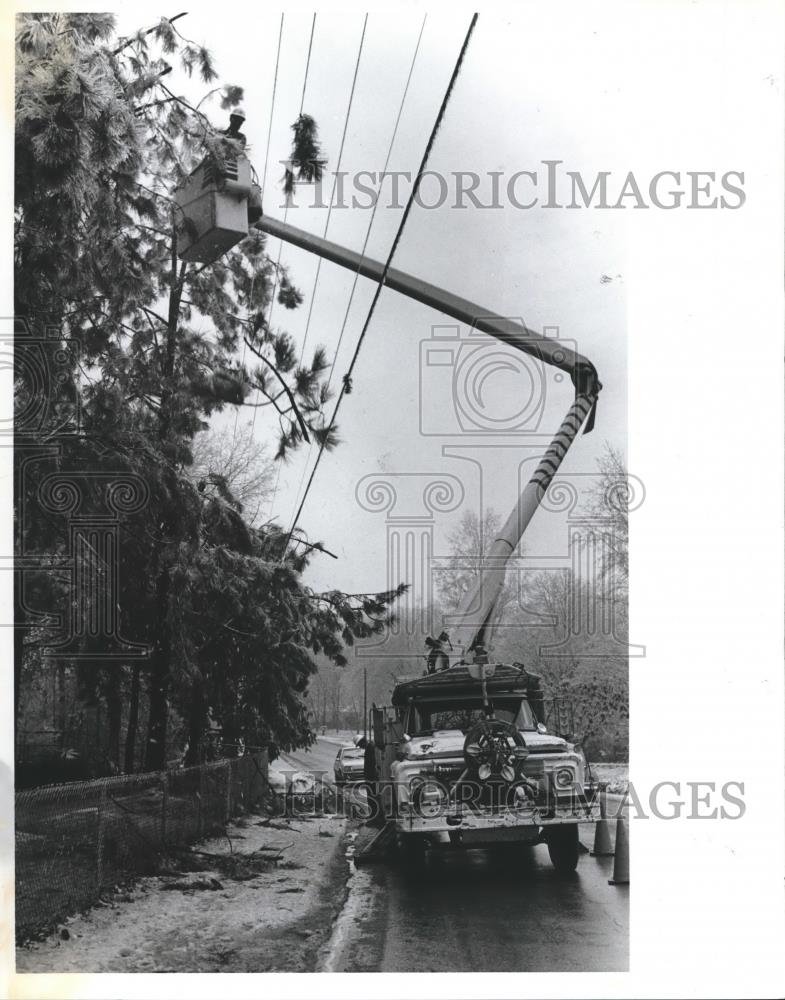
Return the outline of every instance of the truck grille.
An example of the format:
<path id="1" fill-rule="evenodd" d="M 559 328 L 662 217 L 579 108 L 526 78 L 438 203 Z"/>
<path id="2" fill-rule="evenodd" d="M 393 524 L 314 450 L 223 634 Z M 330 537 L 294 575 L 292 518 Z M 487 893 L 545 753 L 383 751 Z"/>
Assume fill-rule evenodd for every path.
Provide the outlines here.
<path id="1" fill-rule="evenodd" d="M 544 776 L 545 770 L 545 765 L 543 759 L 532 759 L 531 757 L 524 760 L 523 771 L 524 776 L 534 778 L 540 778 Z"/>

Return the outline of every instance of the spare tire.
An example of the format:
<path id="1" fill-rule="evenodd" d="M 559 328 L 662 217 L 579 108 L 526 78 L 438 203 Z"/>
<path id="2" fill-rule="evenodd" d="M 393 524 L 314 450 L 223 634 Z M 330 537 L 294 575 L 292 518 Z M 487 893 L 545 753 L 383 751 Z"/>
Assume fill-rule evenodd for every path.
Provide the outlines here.
<path id="1" fill-rule="evenodd" d="M 522 734 L 513 724 L 491 719 L 485 719 L 475 724 L 466 735 L 463 750 L 464 762 L 471 778 L 484 782 L 494 779 L 512 783 L 521 777 L 523 765 L 528 753 Z"/>

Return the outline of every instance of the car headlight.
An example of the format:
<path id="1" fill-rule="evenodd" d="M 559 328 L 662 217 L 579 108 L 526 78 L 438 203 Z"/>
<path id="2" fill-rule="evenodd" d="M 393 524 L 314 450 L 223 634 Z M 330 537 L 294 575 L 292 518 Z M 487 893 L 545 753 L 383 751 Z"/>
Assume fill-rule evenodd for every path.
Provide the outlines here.
<path id="1" fill-rule="evenodd" d="M 554 787 L 559 791 L 567 791 L 571 790 L 575 782 L 575 773 L 573 769 L 569 767 L 560 767 L 554 772 L 553 779 Z"/>
<path id="2" fill-rule="evenodd" d="M 417 776 L 410 782 L 411 803 L 413 812 L 420 818 L 429 819 L 436 818 L 442 814 L 447 804 L 448 799 L 446 790 L 440 782 L 431 778 L 426 779 Z"/>

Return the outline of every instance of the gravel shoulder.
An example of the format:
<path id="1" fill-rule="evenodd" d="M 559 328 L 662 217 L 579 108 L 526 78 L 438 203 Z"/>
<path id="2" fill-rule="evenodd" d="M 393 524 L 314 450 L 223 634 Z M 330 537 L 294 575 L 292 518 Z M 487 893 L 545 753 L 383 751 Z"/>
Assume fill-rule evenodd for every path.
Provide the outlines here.
<path id="1" fill-rule="evenodd" d="M 338 815 L 292 818 L 249 815 L 228 826 L 226 836 L 197 844 L 164 874 L 138 880 L 131 889 L 123 889 L 88 911 L 69 919 L 53 936 L 16 949 L 17 973 L 246 972 L 311 972 L 318 964 L 320 950 L 329 938 L 334 918 L 343 901 L 348 871 L 345 849 L 346 820 Z"/>

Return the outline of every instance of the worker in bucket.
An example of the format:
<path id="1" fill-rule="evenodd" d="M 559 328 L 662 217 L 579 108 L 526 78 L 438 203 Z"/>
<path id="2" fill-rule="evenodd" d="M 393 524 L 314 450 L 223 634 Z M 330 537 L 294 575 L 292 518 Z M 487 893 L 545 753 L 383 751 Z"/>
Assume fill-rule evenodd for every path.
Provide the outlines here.
<path id="1" fill-rule="evenodd" d="M 237 143 L 244 149 L 247 142 L 246 136 L 241 130 L 246 118 L 244 110 L 238 106 L 230 112 L 230 126 L 220 134 Z M 258 184 L 253 183 L 251 187 L 251 191 L 248 197 L 248 222 L 249 226 L 253 225 L 262 215 L 261 189 Z"/>
<path id="2" fill-rule="evenodd" d="M 230 113 L 230 121 L 229 128 L 224 130 L 222 134 L 239 143 L 244 148 L 247 141 L 245 134 L 240 130 L 245 122 L 245 113 L 242 108 L 236 107 Z"/>

